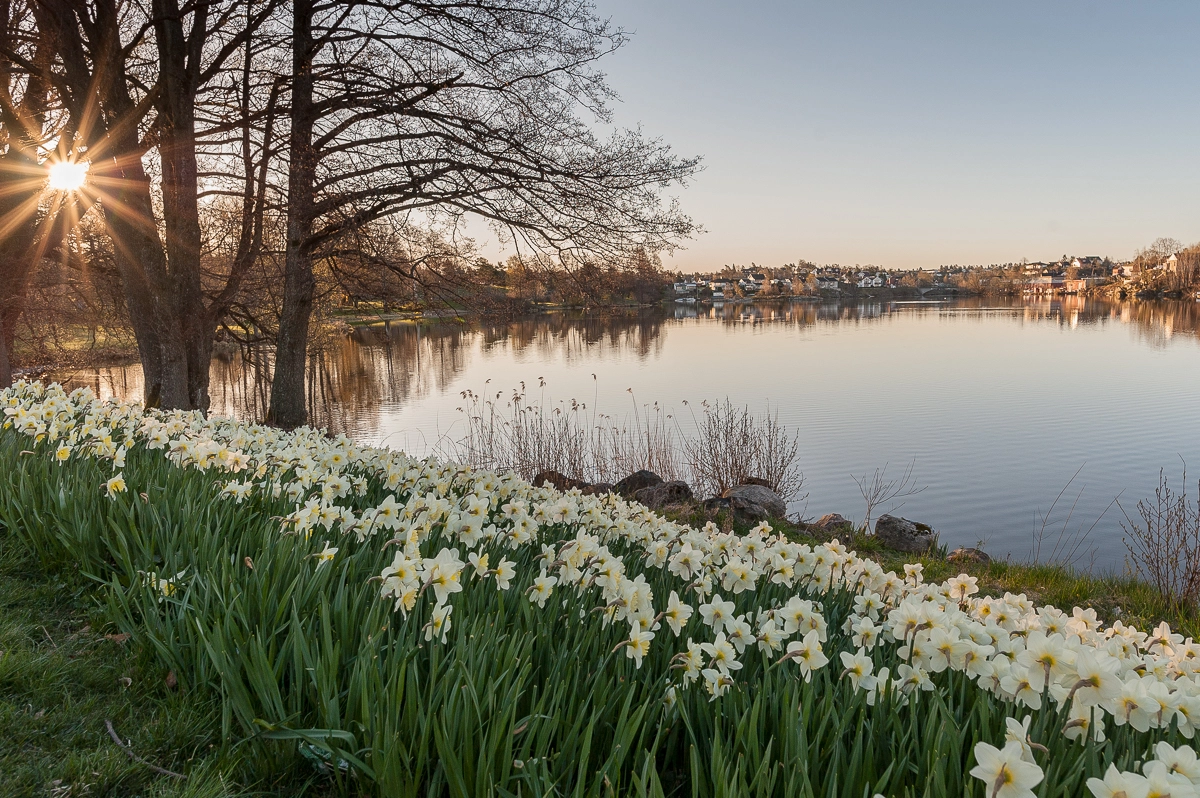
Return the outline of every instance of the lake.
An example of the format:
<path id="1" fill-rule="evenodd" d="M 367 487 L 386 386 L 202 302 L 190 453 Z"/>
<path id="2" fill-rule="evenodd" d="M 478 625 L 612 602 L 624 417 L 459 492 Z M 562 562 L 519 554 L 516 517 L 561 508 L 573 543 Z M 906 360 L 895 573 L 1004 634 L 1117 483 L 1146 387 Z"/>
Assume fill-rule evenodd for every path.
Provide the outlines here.
<path id="1" fill-rule="evenodd" d="M 727 398 L 761 413 L 769 406 L 786 426 L 799 432 L 806 498 L 790 508 L 810 519 L 833 511 L 861 521 L 865 504 L 851 475 L 868 475 L 885 466 L 892 477 L 911 464 L 915 481 L 927 489 L 906 499 L 896 513 L 932 525 L 951 546 L 982 544 L 991 555 L 1031 560 L 1040 533 L 1042 560 L 1072 552 L 1078 567 L 1125 568 L 1121 504 L 1129 514 L 1155 489 L 1160 468 L 1178 485 L 1186 461 L 1200 477 L 1200 302 L 1113 303 L 1066 297 L 1046 301 L 962 300 L 940 303 L 893 302 L 846 304 L 795 302 L 685 306 L 625 313 L 554 312 L 507 322 L 428 323 L 391 322 L 361 327 L 313 360 L 310 398 L 316 423 L 368 443 L 423 453 L 463 432 L 463 391 L 505 397 L 524 382 L 528 394 L 548 407 L 575 399 L 606 415 L 631 416 L 656 402 L 686 429 L 693 415 L 684 403 Z M 251 366 L 236 355 L 213 362 L 213 412 L 247 418 L 260 416 L 269 390 Z M 62 374 L 71 386 L 90 385 L 102 395 L 141 395 L 138 366 Z"/>

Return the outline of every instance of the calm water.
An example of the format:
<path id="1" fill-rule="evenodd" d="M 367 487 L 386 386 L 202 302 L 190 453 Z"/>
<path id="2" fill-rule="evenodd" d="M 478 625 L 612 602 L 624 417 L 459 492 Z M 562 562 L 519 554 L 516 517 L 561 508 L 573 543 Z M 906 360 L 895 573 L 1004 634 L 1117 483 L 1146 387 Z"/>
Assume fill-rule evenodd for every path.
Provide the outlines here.
<path id="1" fill-rule="evenodd" d="M 984 543 L 991 554 L 1029 560 L 1035 532 L 1045 529 L 1042 558 L 1050 557 L 1059 533 L 1090 536 L 1077 551 L 1082 567 L 1122 568 L 1125 555 L 1116 496 L 1132 515 L 1138 499 L 1151 495 L 1161 467 L 1178 482 L 1184 459 L 1200 477 L 1200 303 L 1103 304 L 1070 297 L 1054 301 L 1008 304 L 974 300 L 942 304 L 891 303 L 850 306 L 785 303 L 711 309 L 691 307 L 629 315 L 552 314 L 499 324 L 383 324 L 359 329 L 332 352 L 315 359 L 310 396 L 317 422 L 362 440 L 422 453 L 441 437 L 462 431 L 462 391 L 509 393 L 522 381 L 547 402 L 576 398 L 617 417 L 655 401 L 690 418 L 682 402 L 726 397 L 757 410 L 777 408 L 782 422 L 799 432 L 808 499 L 792 508 L 810 518 L 833 511 L 861 520 L 864 503 L 852 478 L 888 464 L 889 475 L 915 461 L 914 476 L 927 490 L 908 499 L 898 513 L 933 525 L 952 546 Z M 249 365 L 237 358 L 214 363 L 214 412 L 252 418 L 262 410 L 267 390 Z M 135 367 L 65 375 L 104 394 L 139 394 L 140 371 Z"/>

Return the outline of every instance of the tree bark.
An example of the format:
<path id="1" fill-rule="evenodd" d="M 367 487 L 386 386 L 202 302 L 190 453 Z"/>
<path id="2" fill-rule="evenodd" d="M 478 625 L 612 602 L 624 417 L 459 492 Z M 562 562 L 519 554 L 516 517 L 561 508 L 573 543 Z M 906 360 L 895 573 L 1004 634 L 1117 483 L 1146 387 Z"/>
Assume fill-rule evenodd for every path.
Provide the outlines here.
<path id="1" fill-rule="evenodd" d="M 315 113 L 313 98 L 313 0 L 295 0 L 293 5 L 292 58 L 289 149 L 289 175 L 284 287 L 280 324 L 277 339 L 268 422 L 284 428 L 300 426 L 307 422 L 305 387 L 308 333 L 312 312 L 315 284 L 313 279 L 311 240 L 314 218 L 314 196 L 316 153 L 313 144 Z"/>

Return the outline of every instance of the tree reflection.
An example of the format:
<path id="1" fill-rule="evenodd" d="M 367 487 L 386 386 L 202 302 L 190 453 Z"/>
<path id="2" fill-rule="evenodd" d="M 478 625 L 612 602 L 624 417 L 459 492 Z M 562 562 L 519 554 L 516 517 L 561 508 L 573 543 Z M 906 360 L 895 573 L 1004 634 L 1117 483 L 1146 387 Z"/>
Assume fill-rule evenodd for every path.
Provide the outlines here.
<path id="1" fill-rule="evenodd" d="M 351 334 L 310 355 L 307 390 L 312 423 L 333 433 L 352 432 L 369 435 L 379 429 L 382 412 L 449 389 L 474 360 L 506 354 L 523 363 L 613 358 L 645 360 L 661 355 L 668 330 L 694 324 L 720 324 L 731 328 L 762 325 L 805 327 L 874 324 L 899 314 L 955 314 L 1015 317 L 1019 324 L 1054 324 L 1068 329 L 1127 324 L 1141 342 L 1160 348 L 1179 335 L 1200 337 L 1200 303 L 1180 301 L 1110 303 L 1071 295 L 1035 301 L 972 298 L 945 303 L 873 301 L 850 303 L 780 301 L 647 309 L 622 313 L 559 312 L 506 320 L 387 322 L 356 327 Z M 211 375 L 212 413 L 257 421 L 264 417 L 269 401 L 270 350 L 241 351 L 231 348 L 215 353 Z M 139 365 L 130 365 L 51 375 L 70 388 L 88 386 L 102 397 L 140 396 L 143 384 Z"/>

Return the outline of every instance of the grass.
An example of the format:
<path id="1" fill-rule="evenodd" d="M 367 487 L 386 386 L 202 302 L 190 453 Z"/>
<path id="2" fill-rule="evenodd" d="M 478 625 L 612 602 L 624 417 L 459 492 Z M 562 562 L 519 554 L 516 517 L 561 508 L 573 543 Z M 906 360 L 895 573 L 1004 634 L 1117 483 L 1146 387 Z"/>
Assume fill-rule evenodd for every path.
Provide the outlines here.
<path id="1" fill-rule="evenodd" d="M 75 571 L 46 572 L 23 546 L 0 531 L 0 730 L 0 796 L 46 796 L 50 798 L 152 796 L 159 798 L 231 798 L 235 796 L 320 794 L 319 783 L 306 784 L 302 778 L 283 784 L 263 784 L 253 791 L 242 789 L 246 769 L 237 752 L 222 742 L 217 701 L 168 686 L 168 673 L 137 640 L 120 634 L 97 603 L 94 585 Z M 183 780 L 157 773 L 145 764 L 134 761 L 108 736 L 108 721 L 135 754 L 150 764 L 187 775 Z"/>
<path id="2" fill-rule="evenodd" d="M 105 722 L 109 720 L 140 756 L 167 769 L 185 769 L 216 747 L 213 706 L 167 688 L 165 672 L 105 622 L 91 599 L 90 586 L 75 574 L 52 575 L 41 570 L 28 553 L 6 536 L 0 536 L 0 724 L 0 795 L 100 796 L 153 795 L 234 795 L 220 788 L 220 774 L 199 772 L 185 783 L 156 773 L 129 758 L 108 736 Z"/>

